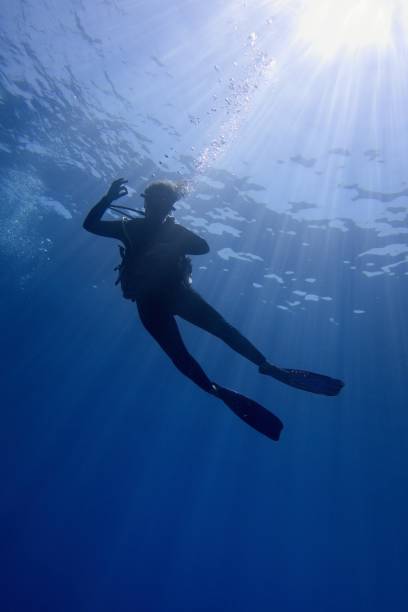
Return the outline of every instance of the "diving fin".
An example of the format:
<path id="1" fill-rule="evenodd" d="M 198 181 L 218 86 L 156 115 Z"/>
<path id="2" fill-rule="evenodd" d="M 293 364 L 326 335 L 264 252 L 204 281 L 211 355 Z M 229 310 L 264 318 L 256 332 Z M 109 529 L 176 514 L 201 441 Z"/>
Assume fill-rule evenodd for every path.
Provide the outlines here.
<path id="1" fill-rule="evenodd" d="M 265 362 L 258 367 L 261 374 L 269 375 L 278 380 L 288 385 L 308 392 L 330 396 L 334 396 L 338 395 L 344 385 L 343 381 L 324 375 L 307 371 L 301 370 L 279 368 L 268 363 L 269 362 Z"/>
<path id="2" fill-rule="evenodd" d="M 214 395 L 220 399 L 241 419 L 253 428 L 267 437 L 275 441 L 279 441 L 280 433 L 283 428 L 283 424 L 278 417 L 277 417 L 255 401 L 229 389 L 223 387 L 217 384 L 213 384 L 214 391 Z"/>

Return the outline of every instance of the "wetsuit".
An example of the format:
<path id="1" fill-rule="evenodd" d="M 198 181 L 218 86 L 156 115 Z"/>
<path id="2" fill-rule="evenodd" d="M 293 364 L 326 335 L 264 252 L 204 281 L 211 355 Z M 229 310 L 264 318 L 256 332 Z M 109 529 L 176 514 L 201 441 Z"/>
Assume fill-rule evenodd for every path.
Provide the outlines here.
<path id="1" fill-rule="evenodd" d="M 218 337 L 234 350 L 258 366 L 265 362 L 265 357 L 237 330 L 232 326 L 211 306 L 207 303 L 175 269 L 170 269 L 179 260 L 187 255 L 198 255 L 208 253 L 209 247 L 205 240 L 168 218 L 160 224 L 150 222 L 147 218 L 128 221 L 102 221 L 101 218 L 109 204 L 104 197 L 90 212 L 84 223 L 84 228 L 95 234 L 120 240 L 128 250 L 133 250 L 135 268 L 141 267 L 140 278 L 144 274 L 149 283 L 147 291 L 143 286 L 132 295 L 127 296 L 136 302 L 141 321 L 146 329 L 166 353 L 180 371 L 205 391 L 212 393 L 212 383 L 198 363 L 188 351 L 183 341 L 175 319 L 176 315 Z M 168 263 L 164 274 L 157 273 L 157 283 L 153 279 L 164 259 Z M 161 251 L 163 255 L 161 262 L 159 257 L 155 266 L 154 260 Z"/>

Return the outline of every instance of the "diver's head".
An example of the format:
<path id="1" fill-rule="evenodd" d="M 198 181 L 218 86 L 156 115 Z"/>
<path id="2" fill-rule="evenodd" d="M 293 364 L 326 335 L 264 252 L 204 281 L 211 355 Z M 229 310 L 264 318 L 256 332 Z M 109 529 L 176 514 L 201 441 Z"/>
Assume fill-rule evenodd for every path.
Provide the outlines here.
<path id="1" fill-rule="evenodd" d="M 160 222 L 164 220 L 171 211 L 174 210 L 174 203 L 182 197 L 183 193 L 179 185 L 173 181 L 161 180 L 149 184 L 148 186 L 141 195 L 144 199 L 144 205 L 146 216 L 146 218 Z"/>

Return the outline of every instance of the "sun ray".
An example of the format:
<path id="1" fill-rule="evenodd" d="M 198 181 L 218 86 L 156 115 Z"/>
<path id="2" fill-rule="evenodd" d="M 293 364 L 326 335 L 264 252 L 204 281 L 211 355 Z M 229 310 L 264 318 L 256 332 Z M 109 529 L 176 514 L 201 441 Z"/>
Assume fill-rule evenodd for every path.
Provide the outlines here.
<path id="1" fill-rule="evenodd" d="M 297 27 L 297 38 L 309 47 L 310 52 L 316 54 L 323 60 L 330 60 L 338 54 L 353 54 L 367 47 L 372 47 L 378 49 L 385 48 L 391 44 L 392 36 L 393 17 L 400 2 L 389 0 L 343 0 L 339 3 L 335 0 L 316 0 L 303 4 Z"/>

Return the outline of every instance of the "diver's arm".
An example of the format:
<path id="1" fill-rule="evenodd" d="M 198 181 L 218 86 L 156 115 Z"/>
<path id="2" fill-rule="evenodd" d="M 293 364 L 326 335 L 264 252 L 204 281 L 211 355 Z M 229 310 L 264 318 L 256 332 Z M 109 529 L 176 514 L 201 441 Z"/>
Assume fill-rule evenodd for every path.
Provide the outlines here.
<path id="1" fill-rule="evenodd" d="M 104 236 L 106 237 L 119 238 L 121 233 L 121 223 L 118 221 L 104 221 L 101 219 L 107 208 L 110 206 L 111 202 L 105 195 L 89 212 L 83 223 L 83 228 L 88 231 L 94 234 Z"/>
<path id="2" fill-rule="evenodd" d="M 179 234 L 179 238 L 184 254 L 199 255 L 208 253 L 210 249 L 208 243 L 202 238 L 191 231 L 180 225 L 177 226 Z"/>
<path id="3" fill-rule="evenodd" d="M 98 235 L 120 239 L 122 235 L 121 221 L 103 221 L 102 218 L 104 213 L 113 201 L 127 194 L 128 192 L 125 186 L 126 181 L 123 179 L 119 179 L 113 182 L 107 194 L 90 210 L 83 223 L 84 229 L 90 232 Z"/>

